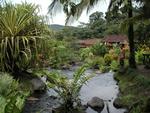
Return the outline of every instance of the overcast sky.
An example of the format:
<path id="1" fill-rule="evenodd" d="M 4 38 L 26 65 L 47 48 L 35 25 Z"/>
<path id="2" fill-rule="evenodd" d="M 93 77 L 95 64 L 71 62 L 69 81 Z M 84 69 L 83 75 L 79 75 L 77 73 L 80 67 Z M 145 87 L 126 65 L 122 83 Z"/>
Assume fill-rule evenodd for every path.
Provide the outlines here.
<path id="1" fill-rule="evenodd" d="M 104 14 L 107 10 L 108 5 L 110 0 L 101 0 L 101 2 L 99 2 L 87 15 L 85 10 L 81 16 L 78 21 L 76 21 L 70 25 L 75 25 L 73 26 L 79 25 L 79 22 L 82 22 L 87 23 L 89 18 L 88 18 L 90 14 L 96 11 L 104 12 Z M 21 3 L 23 1 L 23 2 L 26 1 L 26 2 L 38 4 L 41 8 L 41 12 L 39 12 L 43 15 L 50 15 L 46 13 L 48 12 L 48 7 L 52 0 L 11 0 L 13 3 Z M 50 24 L 57 24 L 64 25 L 65 23 L 65 14 L 62 13 L 56 14 L 55 18 L 54 16 L 52 21 L 52 19 L 49 20 Z"/>

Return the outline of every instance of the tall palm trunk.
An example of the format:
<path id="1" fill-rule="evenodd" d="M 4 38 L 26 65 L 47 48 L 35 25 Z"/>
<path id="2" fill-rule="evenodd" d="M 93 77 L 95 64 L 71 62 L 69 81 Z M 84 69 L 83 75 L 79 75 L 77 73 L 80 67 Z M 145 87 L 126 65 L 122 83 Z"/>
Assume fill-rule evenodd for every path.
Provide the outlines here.
<path id="1" fill-rule="evenodd" d="M 135 56 L 135 52 L 134 39 L 134 31 L 133 22 L 129 22 L 128 32 L 129 46 L 130 50 L 129 61 L 129 66 L 132 68 L 136 68 Z M 133 17 L 132 10 L 132 0 L 128 0 L 128 7 L 129 5 L 128 12 L 128 17 L 129 19 Z"/>

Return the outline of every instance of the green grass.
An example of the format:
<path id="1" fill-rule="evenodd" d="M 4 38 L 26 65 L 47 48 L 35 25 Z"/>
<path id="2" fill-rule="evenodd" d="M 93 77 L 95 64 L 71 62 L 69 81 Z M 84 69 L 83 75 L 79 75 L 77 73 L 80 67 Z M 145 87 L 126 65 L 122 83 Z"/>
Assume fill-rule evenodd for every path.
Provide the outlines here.
<path id="1" fill-rule="evenodd" d="M 129 113 L 144 113 L 148 112 L 149 113 L 150 111 L 147 111 L 146 106 L 148 106 L 150 105 L 147 105 L 146 101 L 150 98 L 150 79 L 144 77 L 144 76 L 137 73 L 136 70 L 128 69 L 124 74 L 118 73 L 116 73 L 115 77 L 119 82 L 119 84 L 121 95 L 119 98 L 121 99 L 121 103 L 126 107 L 129 109 Z"/>

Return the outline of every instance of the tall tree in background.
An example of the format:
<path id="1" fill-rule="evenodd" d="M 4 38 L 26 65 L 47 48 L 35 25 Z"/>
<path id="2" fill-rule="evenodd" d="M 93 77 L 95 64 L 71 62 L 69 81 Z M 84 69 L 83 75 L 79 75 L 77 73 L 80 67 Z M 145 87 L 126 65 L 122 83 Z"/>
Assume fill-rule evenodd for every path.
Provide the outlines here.
<path id="1" fill-rule="evenodd" d="M 129 60 L 129 66 L 132 68 L 136 68 L 135 56 L 135 52 L 134 39 L 134 31 L 133 22 L 129 22 L 128 29 L 128 33 L 129 45 L 130 49 Z M 128 0 L 128 19 L 131 19 L 133 17 L 132 4 L 132 0 Z"/>
<path id="2" fill-rule="evenodd" d="M 103 13 L 101 12 L 95 11 L 97 12 L 92 13 L 89 17 L 89 22 L 87 26 L 87 28 L 91 30 L 92 32 L 91 31 L 91 36 L 95 38 L 100 38 L 104 37 L 104 35 L 106 28 L 106 22 L 104 18 Z"/>
<path id="3" fill-rule="evenodd" d="M 110 10 L 116 9 L 114 10 L 119 10 L 119 9 L 123 11 L 123 10 L 127 12 L 123 12 L 126 13 L 127 13 L 128 17 L 126 20 L 129 20 L 127 21 L 128 31 L 128 35 L 129 43 L 130 51 L 129 62 L 129 66 L 132 68 L 136 68 L 135 55 L 135 50 L 134 35 L 134 22 L 137 21 L 142 21 L 146 19 L 149 19 L 150 15 L 150 11 L 149 13 L 150 7 L 150 1 L 148 0 L 111 0 L 109 7 Z M 138 13 L 140 14 L 133 14 L 133 10 L 135 10 L 133 6 L 133 2 L 135 3 L 136 1 L 139 5 L 138 8 L 142 10 Z"/>
<path id="4" fill-rule="evenodd" d="M 83 10 L 87 10 L 88 13 L 90 10 L 91 9 L 100 1 L 108 1 L 106 0 L 52 0 L 52 2 L 49 6 L 49 13 L 52 14 L 52 15 L 57 13 L 61 11 L 59 10 L 63 10 L 66 14 L 67 15 L 66 22 L 67 24 L 70 20 L 71 21 L 74 19 L 78 19 L 81 15 L 83 11 Z M 143 17 L 148 18 L 150 18 L 150 0 L 128 0 L 130 1 L 126 0 L 110 0 L 110 5 L 112 4 L 116 5 L 114 4 L 115 2 L 117 6 L 119 3 L 121 7 L 122 4 L 127 4 L 131 1 L 132 2 L 136 2 L 140 3 L 142 11 L 142 13 Z"/>

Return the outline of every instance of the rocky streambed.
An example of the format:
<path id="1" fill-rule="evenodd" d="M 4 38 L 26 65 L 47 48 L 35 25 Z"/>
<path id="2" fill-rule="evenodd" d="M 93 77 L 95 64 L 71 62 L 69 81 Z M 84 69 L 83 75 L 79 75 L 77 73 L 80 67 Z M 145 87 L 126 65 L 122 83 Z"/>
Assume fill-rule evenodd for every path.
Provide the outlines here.
<path id="1" fill-rule="evenodd" d="M 113 72 L 103 73 L 102 74 L 92 69 L 90 69 L 85 72 L 86 75 L 90 74 L 95 74 L 95 77 L 94 77 L 87 82 L 81 89 L 80 94 L 80 98 L 83 105 L 87 105 L 88 102 L 94 97 L 104 100 L 104 107 L 101 113 L 123 113 L 127 110 L 123 109 L 118 109 L 113 106 L 113 103 L 116 98 L 117 98 L 119 91 L 119 89 L 116 81 L 115 81 L 113 76 L 114 74 Z M 39 94 L 38 92 L 34 94 L 30 97 L 27 100 L 24 108 L 23 113 L 52 113 L 52 108 L 57 108 L 59 101 L 56 97 L 55 99 L 56 94 L 52 89 L 48 89 L 46 92 L 42 93 Z M 71 79 L 75 70 L 78 67 L 74 67 L 70 70 L 57 70 L 59 71 L 66 75 L 67 75 L 67 77 Z M 87 108 L 85 111 L 85 113 L 98 113 L 94 110 L 90 108 L 92 107 L 87 107 Z M 79 112 L 74 112 L 77 113 L 81 113 Z M 51 70 L 50 68 L 49 70 Z"/>

